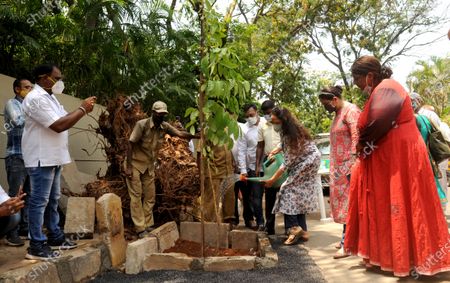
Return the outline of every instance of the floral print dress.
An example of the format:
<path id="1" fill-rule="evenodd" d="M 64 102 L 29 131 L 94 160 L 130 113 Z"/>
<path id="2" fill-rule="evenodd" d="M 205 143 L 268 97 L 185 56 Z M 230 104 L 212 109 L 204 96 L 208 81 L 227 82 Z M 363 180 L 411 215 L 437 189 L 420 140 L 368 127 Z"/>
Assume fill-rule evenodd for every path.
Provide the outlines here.
<path id="1" fill-rule="evenodd" d="M 319 179 L 317 178 L 317 174 L 320 164 L 320 152 L 313 141 L 307 141 L 302 155 L 293 154 L 289 149 L 284 146 L 283 147 L 285 162 L 284 166 L 287 168 L 288 176 L 287 180 L 283 183 L 277 196 L 276 202 L 274 206 L 273 213 L 275 214 L 280 212 L 287 215 L 294 215 L 303 214 L 315 211 L 318 209 L 318 198 L 317 191 L 320 186 Z M 283 138 L 283 145 L 286 144 Z"/>
<path id="2" fill-rule="evenodd" d="M 341 110 L 337 112 L 331 127 L 330 138 L 330 145 L 331 149 L 330 156 L 330 203 L 332 218 L 337 223 L 345 224 L 347 215 L 348 205 L 348 196 L 350 183 L 347 177 L 350 173 L 354 160 L 352 155 L 356 155 L 356 147 L 359 138 L 357 124 L 360 113 L 359 108 L 355 105 L 348 102 L 344 102 L 344 106 Z"/>

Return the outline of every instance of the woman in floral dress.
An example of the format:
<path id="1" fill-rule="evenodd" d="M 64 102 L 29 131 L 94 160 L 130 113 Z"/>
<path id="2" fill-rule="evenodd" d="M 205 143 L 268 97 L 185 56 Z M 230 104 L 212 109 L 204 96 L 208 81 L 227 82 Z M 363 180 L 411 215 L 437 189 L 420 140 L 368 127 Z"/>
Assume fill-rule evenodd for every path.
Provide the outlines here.
<path id="1" fill-rule="evenodd" d="M 344 251 L 343 245 L 345 236 L 347 211 L 348 207 L 348 195 L 350 184 L 349 179 L 352 165 L 354 164 L 356 153 L 356 146 L 358 142 L 358 131 L 357 124 L 360 113 L 360 109 L 357 106 L 342 99 L 342 89 L 339 85 L 322 89 L 319 95 L 320 102 L 329 113 L 336 113 L 331 127 L 330 136 L 330 144 L 331 148 L 330 157 L 330 203 L 333 220 L 337 223 L 343 224 L 343 231 L 341 240 L 336 246 L 339 250 L 334 256 L 335 259 L 343 258 L 348 256 Z"/>
<path id="2" fill-rule="evenodd" d="M 308 239 L 306 220 L 306 213 L 312 212 L 318 209 L 317 191 L 319 184 L 317 180 L 317 174 L 320 164 L 320 153 L 308 132 L 290 112 L 284 108 L 275 108 L 272 112 L 272 122 L 275 130 L 281 133 L 282 141 L 282 148 L 275 151 L 283 151 L 285 161 L 283 165 L 274 175 L 271 179 L 265 182 L 265 186 L 270 188 L 277 179 L 287 170 L 288 177 L 281 187 L 273 210 L 274 215 L 279 212 L 284 213 L 285 227 L 289 231 L 287 240 L 283 243 L 289 245 L 293 245 L 302 237 L 304 241 Z"/>

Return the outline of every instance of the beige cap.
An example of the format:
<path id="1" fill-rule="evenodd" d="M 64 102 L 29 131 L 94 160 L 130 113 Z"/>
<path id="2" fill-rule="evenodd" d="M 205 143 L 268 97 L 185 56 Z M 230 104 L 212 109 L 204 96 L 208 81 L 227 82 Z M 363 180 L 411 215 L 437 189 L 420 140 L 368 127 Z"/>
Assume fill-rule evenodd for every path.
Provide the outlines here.
<path id="1" fill-rule="evenodd" d="M 163 102 L 161 101 L 156 101 L 153 105 L 152 107 L 152 111 L 154 111 L 158 113 L 166 113 L 166 114 L 168 113 L 167 109 L 167 105 Z"/>

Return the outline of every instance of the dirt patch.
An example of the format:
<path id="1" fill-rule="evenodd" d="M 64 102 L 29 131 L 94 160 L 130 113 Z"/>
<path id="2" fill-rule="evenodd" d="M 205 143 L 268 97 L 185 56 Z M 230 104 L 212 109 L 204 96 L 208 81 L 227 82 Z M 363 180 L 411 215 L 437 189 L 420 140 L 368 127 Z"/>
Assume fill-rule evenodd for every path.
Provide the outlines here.
<path id="1" fill-rule="evenodd" d="M 202 257 L 201 250 L 201 244 L 194 242 L 185 240 L 177 239 L 175 246 L 168 249 L 163 252 L 166 253 L 182 253 L 186 254 L 191 257 Z M 209 246 L 205 246 L 205 257 L 218 256 L 259 256 L 258 252 L 254 249 L 244 250 L 243 249 L 217 248 Z"/>

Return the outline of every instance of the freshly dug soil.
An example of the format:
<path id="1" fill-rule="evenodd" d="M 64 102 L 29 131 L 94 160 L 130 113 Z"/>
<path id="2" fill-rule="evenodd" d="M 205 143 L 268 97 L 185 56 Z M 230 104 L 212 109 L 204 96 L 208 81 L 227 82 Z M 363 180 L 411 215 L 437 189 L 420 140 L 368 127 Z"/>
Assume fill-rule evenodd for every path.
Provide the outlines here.
<path id="1" fill-rule="evenodd" d="M 191 257 L 202 257 L 201 250 L 201 244 L 194 242 L 185 240 L 177 239 L 175 246 L 165 250 L 164 253 L 182 253 L 186 254 Z M 258 256 L 258 252 L 252 249 L 248 250 L 237 249 L 221 248 L 218 249 L 214 247 L 205 246 L 205 257 L 218 256 Z"/>

